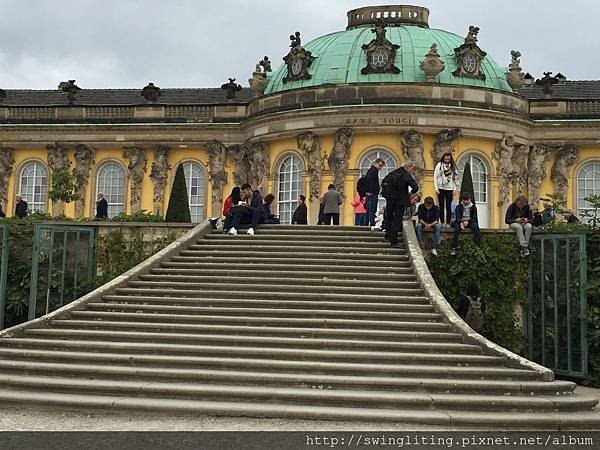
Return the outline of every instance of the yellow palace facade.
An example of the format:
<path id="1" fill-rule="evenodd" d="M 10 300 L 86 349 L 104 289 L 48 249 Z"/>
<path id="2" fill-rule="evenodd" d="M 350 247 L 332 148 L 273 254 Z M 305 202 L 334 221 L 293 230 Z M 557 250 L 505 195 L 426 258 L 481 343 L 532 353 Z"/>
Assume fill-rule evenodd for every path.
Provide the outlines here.
<path id="1" fill-rule="evenodd" d="M 0 90 L 0 202 L 8 215 L 13 215 L 15 194 L 21 194 L 32 209 L 83 217 L 94 216 L 96 193 L 104 192 L 111 216 L 141 210 L 165 212 L 176 168 L 183 163 L 193 221 L 220 215 L 222 203 L 234 186 L 246 182 L 276 197 L 276 208 L 283 222 L 289 222 L 299 194 L 305 194 L 309 203 L 309 223 L 315 223 L 319 197 L 331 182 L 345 194 L 341 224 L 353 224 L 351 201 L 358 178 L 378 156 L 386 161 L 381 177 L 409 157 L 416 165 L 415 175 L 424 195 L 433 195 L 433 169 L 443 151 L 452 151 L 460 169 L 468 162 L 472 170 L 481 226 L 503 227 L 504 212 L 518 191 L 526 193 L 535 209 L 546 194 L 559 193 L 566 198 L 567 206 L 582 212 L 590 207 L 583 198 L 600 192 L 600 81 L 572 81 L 560 74 L 547 73 L 536 79 L 522 70 L 520 52 L 513 51 L 501 56 L 504 68 L 485 52 L 485 31 L 472 26 L 458 34 L 429 27 L 429 10 L 417 6 L 364 7 L 348 12 L 348 27 L 304 43 L 298 31 L 282 41 L 283 62 L 276 68 L 266 57 L 258 62 L 246 89 L 232 80 L 219 88 L 161 89 L 153 84 L 137 89 L 80 89 L 73 80 L 61 83 L 57 91 Z M 47 196 L 52 173 L 69 169 L 80 188 L 80 198 L 67 205 L 52 205 Z"/>

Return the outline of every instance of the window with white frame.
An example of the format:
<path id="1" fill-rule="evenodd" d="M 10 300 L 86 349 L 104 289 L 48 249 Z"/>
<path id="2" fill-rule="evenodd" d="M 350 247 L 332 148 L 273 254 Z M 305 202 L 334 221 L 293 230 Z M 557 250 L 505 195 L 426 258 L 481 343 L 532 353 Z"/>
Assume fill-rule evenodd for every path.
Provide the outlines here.
<path id="1" fill-rule="evenodd" d="M 182 162 L 187 189 L 191 220 L 195 223 L 201 222 L 204 218 L 205 191 L 206 185 L 206 178 L 204 168 L 199 163 L 193 162 Z"/>
<path id="2" fill-rule="evenodd" d="M 285 158 L 279 166 L 278 175 L 278 213 L 281 224 L 290 224 L 293 213 L 297 205 L 298 196 L 302 193 L 302 178 L 301 174 L 302 168 L 302 162 L 299 156 L 291 155 Z"/>
<path id="3" fill-rule="evenodd" d="M 459 184 L 459 189 L 462 183 L 462 178 L 464 173 L 464 169 L 467 163 L 470 164 L 475 200 L 476 204 L 486 204 L 488 195 L 487 182 L 487 169 L 483 160 L 476 155 L 472 154 L 468 154 L 460 158 L 458 163 L 459 177 L 460 177 Z"/>
<path id="4" fill-rule="evenodd" d="M 380 184 L 385 176 L 397 168 L 397 162 L 393 155 L 388 151 L 381 149 L 374 149 L 362 157 L 359 163 L 359 177 L 364 176 L 375 161 L 379 158 L 383 160 L 385 164 L 378 173 Z M 379 196 L 378 208 L 385 207 L 385 198 Z"/>
<path id="5" fill-rule="evenodd" d="M 600 195 L 600 161 L 594 161 L 583 165 L 578 172 L 577 177 L 576 207 L 579 215 L 584 221 L 588 221 L 590 212 L 592 211 L 591 204 L 584 199 L 591 195 Z"/>
<path id="6" fill-rule="evenodd" d="M 19 182 L 19 193 L 28 204 L 28 211 L 35 211 L 46 212 L 47 204 L 48 180 L 48 171 L 45 165 L 38 161 L 30 161 L 23 166 L 20 173 Z"/>
<path id="7" fill-rule="evenodd" d="M 108 217 L 111 218 L 125 211 L 125 186 L 126 176 L 124 167 L 117 162 L 111 161 L 102 164 L 98 170 L 96 180 L 96 194 L 103 193 L 108 205 Z"/>

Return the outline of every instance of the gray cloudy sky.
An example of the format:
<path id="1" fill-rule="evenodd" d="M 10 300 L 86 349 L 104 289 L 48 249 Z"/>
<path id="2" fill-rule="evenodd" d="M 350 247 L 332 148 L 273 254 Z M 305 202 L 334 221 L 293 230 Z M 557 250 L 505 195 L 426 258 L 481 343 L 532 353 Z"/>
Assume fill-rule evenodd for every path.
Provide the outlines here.
<path id="1" fill-rule="evenodd" d="M 0 0 L 0 89 L 55 89 L 61 80 L 75 79 L 81 88 L 140 88 L 151 81 L 162 87 L 217 87 L 232 75 L 245 86 L 257 61 L 266 54 L 277 67 L 288 49 L 290 34 L 299 29 L 305 42 L 324 34 L 346 28 L 346 10 L 362 6 L 404 3 L 384 0 L 254 0 L 60 0 Z M 500 1 L 482 0 L 419 0 L 405 3 L 428 7 L 430 11 L 430 26 L 465 35 L 470 24 L 480 26 L 479 45 L 503 65 L 509 64 L 511 48 L 520 50 L 522 67 L 538 78 L 544 69 L 563 73 L 570 79 L 600 79 L 599 33 L 600 2 L 589 0 Z"/>

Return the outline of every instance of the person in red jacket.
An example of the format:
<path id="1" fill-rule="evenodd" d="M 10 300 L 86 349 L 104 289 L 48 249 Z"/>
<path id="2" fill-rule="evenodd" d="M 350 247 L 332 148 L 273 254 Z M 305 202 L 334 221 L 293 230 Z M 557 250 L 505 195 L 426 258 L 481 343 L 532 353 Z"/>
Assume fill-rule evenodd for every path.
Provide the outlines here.
<path id="1" fill-rule="evenodd" d="M 240 188 L 236 186 L 232 190 L 231 195 L 225 200 L 223 208 L 223 216 L 226 217 L 229 215 L 232 206 L 236 205 L 241 201 L 241 197 Z"/>

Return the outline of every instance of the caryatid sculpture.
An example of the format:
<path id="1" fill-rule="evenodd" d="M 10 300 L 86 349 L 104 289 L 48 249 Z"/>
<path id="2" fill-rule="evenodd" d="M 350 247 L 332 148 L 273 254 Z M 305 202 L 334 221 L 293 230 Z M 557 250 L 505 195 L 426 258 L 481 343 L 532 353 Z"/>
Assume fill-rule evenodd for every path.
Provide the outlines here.
<path id="1" fill-rule="evenodd" d="M 243 184 L 248 182 L 250 174 L 250 164 L 248 160 L 248 154 L 250 149 L 248 144 L 236 144 L 228 147 L 228 152 L 234 164 L 233 173 L 233 179 L 236 186 L 240 186 Z"/>
<path id="2" fill-rule="evenodd" d="M 128 172 L 131 184 L 131 194 L 130 201 L 131 213 L 135 213 L 141 209 L 141 194 L 143 178 L 146 171 L 146 154 L 144 149 L 132 146 L 133 147 L 124 147 L 123 158 L 129 160 L 128 167 Z"/>
<path id="3" fill-rule="evenodd" d="M 339 128 L 334 135 L 334 143 L 330 154 L 328 158 L 328 165 L 333 174 L 333 183 L 337 191 L 344 196 L 344 181 L 348 166 L 348 158 L 354 134 L 353 128 Z"/>
<path id="4" fill-rule="evenodd" d="M 153 201 L 155 212 L 163 211 L 165 190 L 166 188 L 168 177 L 168 172 L 170 168 L 168 161 L 169 147 L 161 144 L 154 145 L 154 160 L 151 167 L 150 177 L 153 183 Z"/>
<path id="5" fill-rule="evenodd" d="M 534 211 L 538 210 L 540 189 L 543 181 L 546 177 L 546 163 L 550 156 L 551 151 L 547 145 L 540 144 L 536 144 L 531 147 L 529 155 L 527 179 L 528 185 L 528 194 L 530 207 Z"/>
<path id="6" fill-rule="evenodd" d="M 449 152 L 454 154 L 455 150 L 455 141 L 462 136 L 461 129 L 457 128 L 453 128 L 451 129 L 445 129 L 439 132 L 435 143 L 431 153 L 434 165 L 438 163 L 444 153 Z"/>
<path id="7" fill-rule="evenodd" d="M 51 175 L 57 172 L 69 170 L 71 163 L 68 157 L 66 148 L 58 143 L 45 145 L 48 153 L 47 158 L 48 165 L 51 170 Z M 64 206 L 62 200 L 56 200 L 52 202 L 52 215 L 57 216 L 63 214 L 64 210 Z"/>
<path id="8" fill-rule="evenodd" d="M 568 173 L 569 169 L 579 158 L 579 149 L 574 144 L 566 144 L 559 149 L 555 157 L 554 163 L 551 172 L 551 179 L 554 184 L 555 193 L 560 195 L 565 199 L 566 199 L 568 187 Z"/>
<path id="9" fill-rule="evenodd" d="M 262 191 L 267 188 L 267 180 L 270 170 L 270 161 L 268 144 L 261 142 L 255 142 L 249 145 L 250 150 L 247 155 L 250 168 L 250 183 L 254 189 Z"/>
<path id="10" fill-rule="evenodd" d="M 307 163 L 307 172 L 310 178 L 310 202 L 317 202 L 320 195 L 322 179 L 323 165 L 323 158 L 321 154 L 321 146 L 319 140 L 319 138 L 310 131 L 301 133 L 297 137 L 297 144 L 299 149 L 305 156 Z"/>
<path id="11" fill-rule="evenodd" d="M 220 214 L 221 207 L 223 200 L 223 187 L 227 184 L 228 178 L 225 169 L 227 150 L 226 146 L 221 142 L 217 140 L 210 141 L 204 145 L 208 152 L 208 173 L 211 184 L 213 208 L 213 215 Z"/>
<path id="12" fill-rule="evenodd" d="M 78 191 L 79 197 L 75 202 L 75 217 L 83 217 L 85 213 L 85 196 L 89 179 L 89 174 L 91 169 L 94 164 L 95 149 L 89 146 L 83 144 L 79 144 L 75 148 L 74 156 L 76 164 L 72 172 Z"/>
<path id="13" fill-rule="evenodd" d="M 411 129 L 401 134 L 401 145 L 403 157 L 406 159 L 410 159 L 414 163 L 413 176 L 421 188 L 426 166 L 424 155 L 424 147 L 421 133 L 414 129 Z"/>
<path id="14" fill-rule="evenodd" d="M 524 194 L 527 186 L 527 175 L 530 146 L 528 145 L 513 145 L 512 166 L 512 171 L 510 172 L 511 182 L 516 188 L 518 194 Z"/>
<path id="15" fill-rule="evenodd" d="M 513 160 L 514 138 L 512 134 L 505 133 L 503 137 L 496 145 L 493 155 L 494 159 L 497 161 L 497 174 L 500 178 L 501 182 L 500 195 L 497 205 L 500 206 L 507 204 L 510 200 L 511 181 L 516 175 L 513 171 Z"/>
<path id="16" fill-rule="evenodd" d="M 8 196 L 8 190 L 9 180 L 12 173 L 15 162 L 14 155 L 14 149 L 7 147 L 2 147 L 0 150 L 0 205 L 6 210 L 7 206 Z"/>

